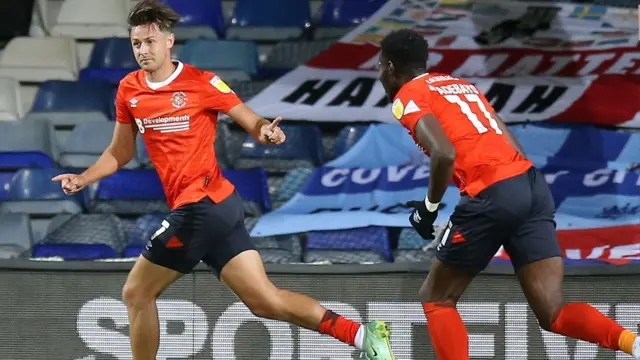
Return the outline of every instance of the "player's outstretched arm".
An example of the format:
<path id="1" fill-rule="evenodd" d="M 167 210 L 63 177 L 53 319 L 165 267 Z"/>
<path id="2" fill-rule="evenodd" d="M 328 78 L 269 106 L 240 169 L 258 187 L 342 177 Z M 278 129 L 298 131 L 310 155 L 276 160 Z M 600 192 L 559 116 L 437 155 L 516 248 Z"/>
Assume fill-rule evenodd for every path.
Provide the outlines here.
<path id="1" fill-rule="evenodd" d="M 116 122 L 115 128 L 111 143 L 96 162 L 80 175 L 72 174 L 63 174 L 56 176 L 51 180 L 60 182 L 65 193 L 70 194 L 76 193 L 92 183 L 111 175 L 131 161 L 135 153 L 136 129 L 132 124 L 127 124 Z"/>
<path id="2" fill-rule="evenodd" d="M 453 145 L 446 135 L 435 115 L 429 114 L 422 117 L 417 123 L 415 129 L 416 136 L 421 146 L 427 150 L 430 156 L 430 176 L 428 194 L 428 200 L 432 203 L 439 203 L 447 189 L 452 177 L 456 153 Z"/>
<path id="3" fill-rule="evenodd" d="M 278 125 L 283 118 L 279 117 L 272 122 L 265 119 L 257 114 L 245 104 L 238 104 L 226 113 L 230 118 L 244 128 L 248 133 L 262 144 L 269 145 L 278 145 L 284 143 L 286 136 L 282 130 Z"/>

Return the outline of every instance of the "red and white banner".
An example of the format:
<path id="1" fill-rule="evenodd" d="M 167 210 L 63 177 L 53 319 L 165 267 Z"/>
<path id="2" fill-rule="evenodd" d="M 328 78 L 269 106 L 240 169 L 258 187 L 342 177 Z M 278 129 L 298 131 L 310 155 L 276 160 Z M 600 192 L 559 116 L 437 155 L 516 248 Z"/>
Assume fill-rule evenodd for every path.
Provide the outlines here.
<path id="1" fill-rule="evenodd" d="M 256 111 L 265 116 L 314 121 L 370 121 L 395 122 L 376 72 L 380 40 L 391 31 L 401 28 L 412 28 L 424 34 L 431 47 L 428 65 L 429 71 L 446 73 L 469 80 L 483 90 L 498 112 L 507 122 L 548 120 L 584 122 L 615 126 L 640 127 L 640 47 L 638 41 L 637 10 L 595 6 L 497 1 L 493 0 L 445 0 L 435 1 L 391 0 L 371 18 L 321 54 L 279 79 L 249 102 Z"/>

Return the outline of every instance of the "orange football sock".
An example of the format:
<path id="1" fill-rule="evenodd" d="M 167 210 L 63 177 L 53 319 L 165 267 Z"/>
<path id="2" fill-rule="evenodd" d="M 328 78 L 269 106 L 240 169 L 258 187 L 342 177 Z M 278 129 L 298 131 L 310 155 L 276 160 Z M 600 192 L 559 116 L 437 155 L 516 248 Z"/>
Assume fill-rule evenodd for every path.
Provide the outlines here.
<path id="1" fill-rule="evenodd" d="M 358 323 L 343 317 L 329 310 L 327 310 L 320 323 L 318 330 L 318 332 L 331 336 L 341 341 L 350 345 L 355 346 L 355 338 L 361 325 Z"/>
<path id="2" fill-rule="evenodd" d="M 585 303 L 569 303 L 562 308 L 558 314 L 555 320 L 551 325 L 551 330 L 556 333 L 573 338 L 578 339 L 597 344 L 602 347 L 614 350 L 620 350 L 628 354 L 631 354 L 636 335 L 625 329 L 611 319 L 605 316 L 595 308 Z"/>
<path id="3" fill-rule="evenodd" d="M 427 324 L 431 340 L 436 353 L 436 357 L 440 360 L 469 360 L 468 349 L 468 336 L 465 325 L 455 307 L 444 303 L 423 303 L 423 307 L 427 320 Z"/>

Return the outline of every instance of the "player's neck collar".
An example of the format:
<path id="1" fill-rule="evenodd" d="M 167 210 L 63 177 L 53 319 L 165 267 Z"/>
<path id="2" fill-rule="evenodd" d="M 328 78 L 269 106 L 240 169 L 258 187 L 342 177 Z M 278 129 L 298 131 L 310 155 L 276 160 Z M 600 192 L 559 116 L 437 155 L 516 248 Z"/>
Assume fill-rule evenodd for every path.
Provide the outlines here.
<path id="1" fill-rule="evenodd" d="M 150 88 L 153 90 L 156 90 L 164 86 L 168 85 L 179 76 L 184 67 L 182 62 L 178 61 L 174 61 L 172 62 L 176 63 L 176 68 L 172 74 L 165 80 L 161 82 L 153 82 L 149 80 L 148 75 L 145 75 L 145 79 L 148 86 Z"/>
<path id="2" fill-rule="evenodd" d="M 429 73 L 427 72 L 425 73 L 424 73 L 413 78 L 412 81 L 423 77 L 429 75 Z"/>

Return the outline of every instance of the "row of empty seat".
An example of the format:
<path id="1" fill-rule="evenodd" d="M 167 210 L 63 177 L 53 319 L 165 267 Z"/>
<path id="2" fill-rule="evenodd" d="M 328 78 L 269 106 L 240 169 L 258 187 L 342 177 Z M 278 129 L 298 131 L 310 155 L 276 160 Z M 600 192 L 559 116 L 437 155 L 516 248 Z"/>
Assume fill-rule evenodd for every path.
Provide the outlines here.
<path id="1" fill-rule="evenodd" d="M 58 258 L 66 260 L 92 260 L 137 257 L 142 251 L 153 233 L 157 231 L 165 215 L 159 213 L 145 215 L 132 219 L 122 219 L 112 214 L 62 214 L 54 217 L 44 230 L 43 239 L 33 242 L 30 218 L 25 214 L 3 214 L 0 219 L 0 259 L 17 258 Z M 410 262 L 425 260 L 428 254 L 423 250 L 430 244 L 421 238 L 411 229 L 402 229 L 398 234 L 383 227 L 369 227 L 359 229 L 309 232 L 306 236 L 294 235 L 260 238 L 253 238 L 254 243 L 267 263 L 319 263 L 323 262 L 344 263 Z M 249 229 L 255 221 L 250 218 L 245 223 Z"/>
<path id="2" fill-rule="evenodd" d="M 301 37 L 305 30 L 313 26 L 317 28 L 317 37 L 332 36 L 345 33 L 341 28 L 348 28 L 365 20 L 385 3 L 385 0 L 324 0 L 320 8 L 316 19 L 312 19 L 309 0 L 235 0 L 232 17 L 226 21 L 221 0 L 163 0 L 182 16 L 176 32 L 180 38 L 221 38 L 263 40 L 269 41 Z M 64 0 L 51 31 L 52 35 L 69 36 L 79 39 L 96 39 L 112 36 L 128 36 L 127 25 L 127 15 L 133 2 L 126 0 Z"/>
<path id="3" fill-rule="evenodd" d="M 108 38 L 98 40 L 93 50 L 87 67 L 81 69 L 77 57 L 76 44 L 72 38 L 62 37 L 35 38 L 31 37 L 18 37 L 11 40 L 6 46 L 0 59 L 0 77 L 7 79 L 0 81 L 1 94 L 0 107 L 5 103 L 16 104 L 1 119 L 14 119 L 23 117 L 31 108 L 38 91 L 46 92 L 40 104 L 52 101 L 51 96 L 56 92 L 62 93 L 58 96 L 85 90 L 84 94 L 93 99 L 99 98 L 110 103 L 102 106 L 113 108 L 111 89 L 106 86 L 95 85 L 91 88 L 58 83 L 48 84 L 42 91 L 39 86 L 50 80 L 65 81 L 100 81 L 115 87 L 124 76 L 139 68 L 133 56 L 129 38 Z M 204 70 L 214 71 L 233 85 L 238 83 L 247 84 L 250 80 L 271 79 L 290 70 L 300 63 L 304 63 L 331 45 L 331 41 L 285 42 L 275 46 L 263 62 L 259 60 L 258 48 L 253 42 L 239 41 L 195 39 L 187 42 L 174 57 Z M 76 101 L 87 103 L 81 96 Z"/>
<path id="4" fill-rule="evenodd" d="M 25 167 L 44 167 L 57 166 L 71 168 L 86 168 L 95 162 L 100 155 L 110 144 L 115 124 L 109 121 L 84 121 L 76 125 L 68 122 L 63 125 L 72 125 L 72 130 L 63 127 L 59 131 L 43 114 L 43 118 L 32 117 L 20 122 L 0 122 L 0 154 L 4 154 L 0 162 L 0 169 L 17 169 Z M 263 166 L 270 173 L 285 173 L 295 168 L 312 168 L 320 165 L 329 158 L 335 158 L 348 149 L 368 128 L 363 125 L 345 127 L 337 137 L 324 138 L 319 126 L 309 123 L 290 123 L 281 125 L 288 136 L 287 142 L 276 148 L 257 143 L 255 139 L 237 127 L 225 121 L 219 121 L 215 146 L 219 162 L 223 168 L 245 169 Z M 151 167 L 145 144 L 139 136 L 137 143 L 137 152 L 127 168 Z"/>

